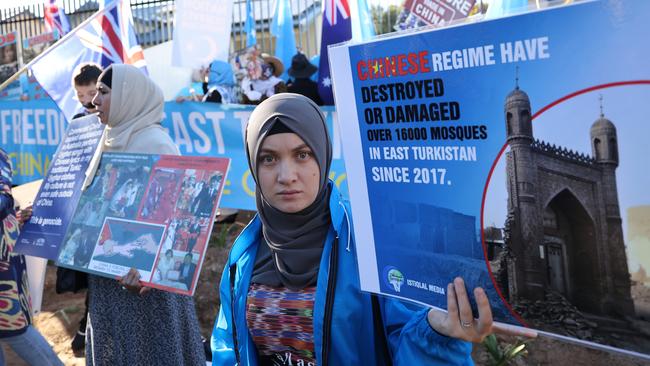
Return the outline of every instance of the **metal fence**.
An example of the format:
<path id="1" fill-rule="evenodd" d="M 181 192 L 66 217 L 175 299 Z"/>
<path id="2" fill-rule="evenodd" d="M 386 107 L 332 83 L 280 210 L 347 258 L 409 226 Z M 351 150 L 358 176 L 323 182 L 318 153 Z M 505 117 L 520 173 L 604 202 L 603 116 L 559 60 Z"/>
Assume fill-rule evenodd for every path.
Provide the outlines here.
<path id="1" fill-rule="evenodd" d="M 138 40 L 143 47 L 150 47 L 171 40 L 173 36 L 174 0 L 131 0 L 130 4 L 134 21 L 134 25 Z M 308 57 L 320 53 L 320 32 L 322 19 L 322 0 L 291 0 L 290 4 L 294 17 L 294 27 L 296 38 L 296 44 Z M 44 4 L 35 4 L 18 6 L 0 11 L 0 35 L 16 31 L 19 41 L 42 34 L 45 30 L 43 20 Z M 263 52 L 274 53 L 274 39 L 270 35 L 270 28 L 273 16 L 273 8 L 274 0 L 251 0 L 256 20 L 255 25 L 258 45 Z M 63 0 L 60 2 L 73 29 L 99 9 L 98 2 L 93 0 Z M 235 51 L 245 48 L 246 36 L 245 30 L 246 0 L 234 0 L 232 28 L 230 50 Z M 378 34 L 390 32 L 399 12 L 399 6 L 383 6 L 381 0 L 369 0 L 376 29 Z"/>
<path id="2" fill-rule="evenodd" d="M 171 40 L 173 36 L 175 0 L 123 0 L 130 3 L 136 33 L 140 44 L 145 48 Z M 323 0 L 290 0 L 297 46 L 304 53 L 310 56 L 319 55 Z M 0 10 L 0 35 L 16 31 L 18 35 L 18 41 L 42 34 L 45 30 L 43 19 L 43 3 L 24 5 Z M 275 42 L 270 33 L 270 29 L 274 11 L 273 6 L 276 0 L 250 0 L 253 8 L 258 46 L 262 52 L 274 53 Z M 369 5 L 375 30 L 378 35 L 392 32 L 402 9 L 398 0 L 366 0 Z M 233 0 L 232 28 L 230 44 L 230 52 L 238 51 L 246 47 L 245 21 L 246 17 L 246 0 Z M 69 19 L 71 27 L 75 27 L 97 11 L 99 7 L 97 0 L 59 0 Z M 529 6 L 543 7 L 554 6 L 582 0 L 529 0 Z M 484 13 L 487 8 L 487 1 L 477 0 L 475 10 Z"/>
<path id="3" fill-rule="evenodd" d="M 293 13 L 294 29 L 296 37 L 296 46 L 305 54 L 312 56 L 320 53 L 320 42 L 323 4 L 321 0 L 291 0 L 290 5 Z M 273 15 L 273 6 L 274 0 L 251 0 L 252 5 L 255 16 L 258 46 L 265 52 L 272 52 L 274 48 L 274 42 L 269 33 Z M 386 0 L 366 0 L 372 9 L 373 21 L 378 35 L 393 31 L 393 26 L 402 7 L 397 5 L 385 6 Z M 246 9 L 246 0 L 235 0 L 233 12 L 232 42 L 231 49 L 238 50 L 245 48 L 245 34 L 244 29 Z"/>
<path id="4" fill-rule="evenodd" d="M 172 39 L 174 0 L 131 0 L 130 4 L 134 20 L 134 26 L 139 41 L 143 47 L 152 46 Z M 39 35 L 45 32 L 45 28 L 43 20 L 44 4 L 35 4 L 18 6 L 0 11 L 0 34 L 16 31 L 21 39 L 25 39 Z M 99 4 L 93 0 L 62 0 L 62 4 L 72 29 L 96 12 L 99 8 Z"/>

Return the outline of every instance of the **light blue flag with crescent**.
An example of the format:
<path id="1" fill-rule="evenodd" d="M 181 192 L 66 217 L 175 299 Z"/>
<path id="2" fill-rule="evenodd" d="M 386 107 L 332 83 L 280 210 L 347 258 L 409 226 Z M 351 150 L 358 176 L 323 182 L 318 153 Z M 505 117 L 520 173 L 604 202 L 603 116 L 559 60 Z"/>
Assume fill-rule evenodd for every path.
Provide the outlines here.
<path id="1" fill-rule="evenodd" d="M 271 24 L 270 31 L 276 38 L 275 56 L 280 59 L 285 67 L 283 74 L 279 77 L 285 80 L 289 79 L 288 78 L 287 70 L 291 64 L 291 59 L 297 52 L 293 27 L 293 15 L 290 6 L 289 0 L 276 0 L 273 20 Z"/>
<path id="2" fill-rule="evenodd" d="M 485 19 L 491 19 L 501 17 L 510 14 L 523 11 L 527 9 L 528 4 L 528 0 L 493 0 L 488 7 L 487 11 L 485 15 Z"/>
<path id="3" fill-rule="evenodd" d="M 172 66 L 186 67 L 196 69 L 207 67 L 215 60 L 228 61 L 229 57 L 230 36 L 232 29 L 232 16 L 233 0 L 175 0 L 174 25 L 172 47 Z"/>
<path id="4" fill-rule="evenodd" d="M 374 25 L 371 14 L 368 2 L 367 0 L 358 0 L 358 8 L 359 20 L 361 35 L 362 40 L 368 40 L 376 35 Z"/>
<path id="5" fill-rule="evenodd" d="M 246 47 L 250 47 L 256 44 L 256 27 L 254 14 L 254 10 L 252 4 L 252 0 L 246 0 L 246 12 L 245 31 L 247 35 L 246 42 Z"/>

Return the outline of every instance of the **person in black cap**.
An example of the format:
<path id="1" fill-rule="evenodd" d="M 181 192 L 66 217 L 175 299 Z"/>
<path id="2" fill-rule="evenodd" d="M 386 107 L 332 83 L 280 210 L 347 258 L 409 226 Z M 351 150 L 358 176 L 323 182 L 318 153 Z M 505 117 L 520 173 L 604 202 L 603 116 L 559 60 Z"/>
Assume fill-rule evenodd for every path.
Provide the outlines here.
<path id="1" fill-rule="evenodd" d="M 324 105 L 318 93 L 318 86 L 316 82 L 310 80 L 310 76 L 314 74 L 318 69 L 315 65 L 311 64 L 305 55 L 301 53 L 297 53 L 292 59 L 291 66 L 288 70 L 288 74 L 295 80 L 289 82 L 288 87 L 288 92 L 304 95 L 312 100 L 319 106 Z"/>

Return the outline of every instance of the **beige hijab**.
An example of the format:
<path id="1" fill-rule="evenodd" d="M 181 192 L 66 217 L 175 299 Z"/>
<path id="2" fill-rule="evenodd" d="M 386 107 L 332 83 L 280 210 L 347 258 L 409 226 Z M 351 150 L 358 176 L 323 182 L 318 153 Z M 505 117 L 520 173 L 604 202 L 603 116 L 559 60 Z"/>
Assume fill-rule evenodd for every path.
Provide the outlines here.
<path id="1" fill-rule="evenodd" d="M 137 132 L 151 125 L 160 123 L 163 118 L 164 106 L 164 99 L 162 90 L 148 77 L 140 70 L 132 65 L 120 64 L 114 64 L 105 70 L 112 69 L 111 103 L 109 113 L 109 119 L 106 130 L 104 143 L 105 147 L 113 151 L 124 149 L 128 144 L 131 137 Z"/>

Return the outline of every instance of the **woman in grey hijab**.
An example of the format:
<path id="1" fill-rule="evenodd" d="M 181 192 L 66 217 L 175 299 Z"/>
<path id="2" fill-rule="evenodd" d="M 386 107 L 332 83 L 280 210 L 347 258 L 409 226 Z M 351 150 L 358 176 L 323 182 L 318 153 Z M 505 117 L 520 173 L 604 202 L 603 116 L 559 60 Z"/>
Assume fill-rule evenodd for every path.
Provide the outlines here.
<path id="1" fill-rule="evenodd" d="M 271 97 L 259 105 L 251 114 L 246 131 L 245 145 L 250 169 L 257 186 L 256 199 L 258 214 L 234 242 L 220 285 L 221 308 L 212 336 L 213 363 L 220 365 L 309 365 L 472 364 L 470 341 L 479 342 L 492 330 L 491 308 L 483 289 L 475 289 L 480 318 L 474 320 L 462 278 L 447 287 L 449 313 L 403 303 L 395 299 L 381 298 L 360 291 L 354 242 L 348 208 L 332 181 L 328 179 L 332 150 L 324 117 L 318 106 L 303 95 L 283 93 Z"/>
<path id="2" fill-rule="evenodd" d="M 332 157 L 332 151 L 326 126 L 319 109 L 312 103 L 287 103 L 292 99 L 303 100 L 292 95 L 271 101 L 256 109 L 249 121 L 246 139 L 246 148 L 250 169 L 257 184 L 256 201 L 259 214 L 263 227 L 262 231 L 266 244 L 258 254 L 253 275 L 253 282 L 296 289 L 315 284 L 323 245 L 331 223 L 328 200 L 332 189 L 328 184 L 329 169 Z M 289 153 L 301 154 L 295 164 L 296 172 L 288 172 L 295 175 L 295 181 L 283 182 L 284 177 L 275 177 L 284 172 L 277 172 L 276 153 L 260 142 L 277 140 L 281 144 L 286 141 L 293 142 L 298 149 Z M 256 118 L 260 115 L 268 116 L 265 118 Z M 258 155 L 257 159 L 250 158 Z"/>

